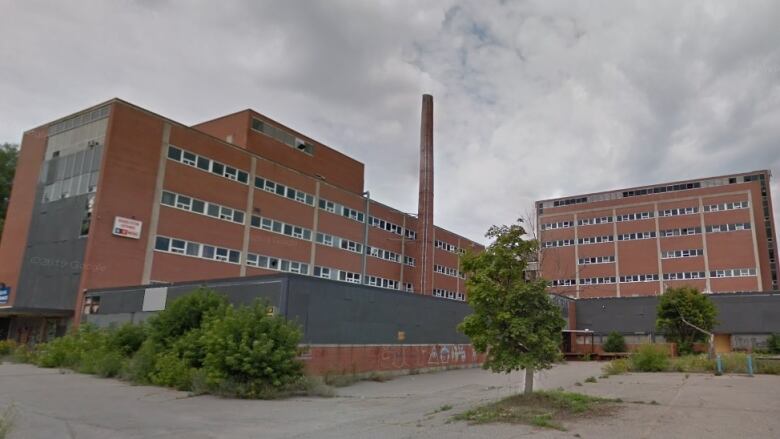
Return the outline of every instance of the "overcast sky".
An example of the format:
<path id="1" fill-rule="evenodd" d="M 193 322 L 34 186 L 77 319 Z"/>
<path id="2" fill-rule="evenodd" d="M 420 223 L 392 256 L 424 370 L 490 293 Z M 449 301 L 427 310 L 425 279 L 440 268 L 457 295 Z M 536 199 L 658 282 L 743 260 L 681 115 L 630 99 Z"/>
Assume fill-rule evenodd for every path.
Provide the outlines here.
<path id="1" fill-rule="evenodd" d="M 254 109 L 362 161 L 366 166 L 366 185 L 376 199 L 409 212 L 416 212 L 420 94 L 434 94 L 435 110 L 436 223 L 479 241 L 490 224 L 509 222 L 531 210 L 534 200 L 645 184 L 761 169 L 773 169 L 776 218 L 780 200 L 780 1 L 671 2 L 448 1 L 105 1 L 51 2 L 0 0 L 0 141 L 20 142 L 22 131 L 115 96 L 189 125 L 246 108 Z"/>

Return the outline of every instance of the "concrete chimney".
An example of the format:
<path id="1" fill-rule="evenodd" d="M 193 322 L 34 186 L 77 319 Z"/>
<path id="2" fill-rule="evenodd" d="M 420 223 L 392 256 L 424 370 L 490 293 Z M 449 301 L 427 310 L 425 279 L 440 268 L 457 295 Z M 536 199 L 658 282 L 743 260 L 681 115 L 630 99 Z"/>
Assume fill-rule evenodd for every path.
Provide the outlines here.
<path id="1" fill-rule="evenodd" d="M 423 94 L 422 102 L 420 148 L 420 165 L 419 186 L 417 238 L 418 255 L 417 260 L 419 264 L 418 269 L 420 293 L 428 295 L 432 294 L 433 284 L 434 223 L 433 218 L 434 201 L 433 130 L 433 97 L 428 94 Z"/>

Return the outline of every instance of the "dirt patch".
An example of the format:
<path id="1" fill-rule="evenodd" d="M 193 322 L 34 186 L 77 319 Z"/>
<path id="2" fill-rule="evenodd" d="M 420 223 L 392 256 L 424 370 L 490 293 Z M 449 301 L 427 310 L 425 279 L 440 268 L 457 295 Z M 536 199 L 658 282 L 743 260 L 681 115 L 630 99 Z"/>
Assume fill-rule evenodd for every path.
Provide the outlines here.
<path id="1" fill-rule="evenodd" d="M 565 430 L 562 423 L 566 421 L 581 418 L 603 417 L 613 414 L 618 410 L 620 401 L 602 398 L 576 393 L 556 390 L 552 391 L 541 391 L 528 395 L 519 394 L 468 411 L 454 416 L 454 420 L 466 421 L 473 424 L 478 424 L 499 422 L 504 423 L 517 423 L 561 430 Z"/>

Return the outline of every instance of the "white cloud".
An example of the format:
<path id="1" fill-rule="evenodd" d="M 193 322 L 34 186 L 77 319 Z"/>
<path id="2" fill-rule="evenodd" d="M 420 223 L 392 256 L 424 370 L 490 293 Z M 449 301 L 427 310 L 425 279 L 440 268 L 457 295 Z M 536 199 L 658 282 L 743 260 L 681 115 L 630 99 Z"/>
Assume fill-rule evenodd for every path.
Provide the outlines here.
<path id="1" fill-rule="evenodd" d="M 780 169 L 780 49 L 777 44 L 780 7 L 776 2 L 593 2 L 415 1 L 225 2 L 53 2 L 0 0 L 0 95 L 0 141 L 18 141 L 23 130 L 116 95 L 184 123 L 194 123 L 249 106 L 365 162 L 371 196 L 407 211 L 416 211 L 416 191 L 420 93 L 433 92 L 436 106 L 436 222 L 478 240 L 490 224 L 509 222 L 527 211 L 535 199 L 757 169 Z"/>

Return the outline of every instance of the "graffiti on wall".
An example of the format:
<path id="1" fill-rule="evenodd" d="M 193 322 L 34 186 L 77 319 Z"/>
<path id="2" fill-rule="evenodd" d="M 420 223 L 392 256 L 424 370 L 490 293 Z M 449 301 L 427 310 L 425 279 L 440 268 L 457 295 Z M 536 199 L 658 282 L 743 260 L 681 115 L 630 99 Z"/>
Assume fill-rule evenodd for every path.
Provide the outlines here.
<path id="1" fill-rule="evenodd" d="M 470 344 L 443 344 L 441 345 L 382 346 L 378 353 L 378 366 L 383 369 L 397 369 L 439 367 L 451 365 L 465 365 L 479 362 L 479 357 Z"/>

